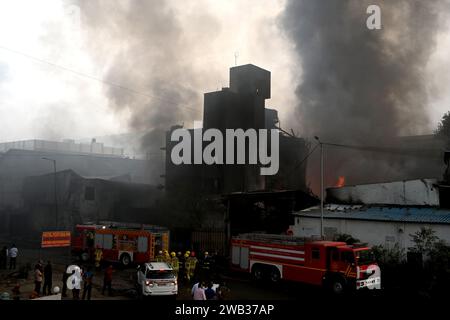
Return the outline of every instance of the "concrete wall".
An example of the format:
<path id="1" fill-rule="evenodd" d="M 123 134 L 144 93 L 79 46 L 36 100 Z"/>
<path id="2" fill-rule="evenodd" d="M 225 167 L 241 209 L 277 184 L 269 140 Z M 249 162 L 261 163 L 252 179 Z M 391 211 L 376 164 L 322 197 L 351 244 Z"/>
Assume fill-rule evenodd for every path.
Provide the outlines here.
<path id="1" fill-rule="evenodd" d="M 391 247 L 397 242 L 401 248 L 406 250 L 414 245 L 411 240 L 410 234 L 414 234 L 415 232 L 419 231 L 421 227 L 429 227 L 436 231 L 436 235 L 450 244 L 450 225 L 438 224 L 425 224 L 396 222 L 369 221 L 355 220 L 333 219 L 324 219 L 324 232 L 326 236 L 331 238 L 335 234 L 341 233 L 349 234 L 362 242 L 367 243 L 372 246 L 375 245 L 381 245 Z M 295 236 L 306 237 L 320 237 L 320 218 L 302 217 L 295 217 L 295 223 L 291 228 Z"/>

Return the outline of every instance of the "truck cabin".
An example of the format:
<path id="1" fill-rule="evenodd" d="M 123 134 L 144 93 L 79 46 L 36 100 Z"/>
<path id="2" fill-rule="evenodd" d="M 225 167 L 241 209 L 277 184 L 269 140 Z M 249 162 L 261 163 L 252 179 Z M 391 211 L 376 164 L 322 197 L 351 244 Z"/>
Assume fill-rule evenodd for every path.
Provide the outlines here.
<path id="1" fill-rule="evenodd" d="M 375 263 L 374 255 L 370 248 L 361 246 L 349 245 L 344 242 L 324 241 L 316 241 L 305 244 L 305 264 L 313 268 L 324 269 L 332 271 L 344 270 L 349 266 L 356 266 L 367 265 Z"/>

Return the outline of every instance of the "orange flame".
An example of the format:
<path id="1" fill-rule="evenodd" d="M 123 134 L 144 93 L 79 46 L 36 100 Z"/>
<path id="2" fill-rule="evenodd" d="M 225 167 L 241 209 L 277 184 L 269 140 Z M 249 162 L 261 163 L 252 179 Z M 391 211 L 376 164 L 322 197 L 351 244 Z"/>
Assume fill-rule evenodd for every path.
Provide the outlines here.
<path id="1" fill-rule="evenodd" d="M 339 176 L 338 179 L 336 186 L 337 187 L 341 187 L 345 186 L 345 177 L 343 176 Z"/>

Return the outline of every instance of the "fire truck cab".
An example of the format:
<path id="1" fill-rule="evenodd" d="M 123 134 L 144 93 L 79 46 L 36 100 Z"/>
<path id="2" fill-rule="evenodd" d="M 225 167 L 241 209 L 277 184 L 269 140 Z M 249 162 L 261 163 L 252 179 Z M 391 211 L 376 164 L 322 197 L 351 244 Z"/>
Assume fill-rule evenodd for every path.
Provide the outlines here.
<path id="1" fill-rule="evenodd" d="M 349 289 L 381 289 L 381 278 L 380 269 L 374 259 L 371 249 L 367 247 L 348 245 L 344 242 L 328 241 L 311 241 L 306 239 L 290 236 L 259 234 L 245 234 L 233 238 L 231 249 L 232 268 L 251 273 L 256 280 L 268 279 L 273 282 L 281 280 L 293 281 L 322 286 L 330 289 L 335 293 L 339 294 Z"/>

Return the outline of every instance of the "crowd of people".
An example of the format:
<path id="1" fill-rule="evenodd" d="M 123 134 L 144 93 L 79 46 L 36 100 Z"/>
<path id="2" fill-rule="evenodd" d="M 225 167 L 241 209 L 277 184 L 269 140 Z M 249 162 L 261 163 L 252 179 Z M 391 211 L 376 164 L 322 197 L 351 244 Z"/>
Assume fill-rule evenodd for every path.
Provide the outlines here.
<path id="1" fill-rule="evenodd" d="M 195 252 L 187 251 L 183 254 L 180 252 L 176 253 L 172 251 L 170 255 L 167 250 L 160 251 L 156 257 L 156 262 L 165 262 L 171 265 L 178 278 L 179 283 L 184 286 L 187 286 L 194 283 L 191 290 L 191 295 L 194 300 L 223 300 L 229 291 L 225 284 L 218 276 L 216 268 L 216 254 L 211 255 L 206 250 L 203 254 L 202 257 L 198 258 Z M 214 284 L 215 281 L 219 283 Z"/>
<path id="2" fill-rule="evenodd" d="M 178 283 L 183 287 L 188 288 L 193 284 L 191 291 L 192 298 L 195 300 L 219 300 L 224 299 L 228 291 L 225 285 L 218 277 L 216 270 L 216 254 L 211 255 L 206 251 L 199 258 L 194 251 L 185 251 L 184 255 L 180 250 L 178 253 L 161 250 L 155 258 L 156 262 L 166 262 L 171 266 L 178 279 Z M 62 297 L 67 298 L 68 289 L 72 291 L 72 299 L 79 300 L 81 295 L 81 299 L 91 300 L 94 275 L 101 272 L 101 262 L 103 262 L 102 250 L 97 247 L 93 255 L 93 266 L 85 266 L 81 268 L 73 265 L 65 267 L 62 277 Z M 34 265 L 34 290 L 29 298 L 35 298 L 54 294 L 53 289 L 53 267 L 50 260 L 44 265 L 44 261 L 40 260 Z M 12 270 L 16 268 L 16 263 L 19 251 L 13 243 L 8 249 L 5 245 L 0 254 L 0 268 L 5 270 L 8 266 Z M 113 266 L 109 263 L 103 272 L 103 286 L 101 291 L 104 296 L 106 292 L 110 297 L 112 294 Z M 68 267 L 75 267 L 79 269 L 70 268 Z M 20 288 L 16 288 L 18 293 Z"/>

